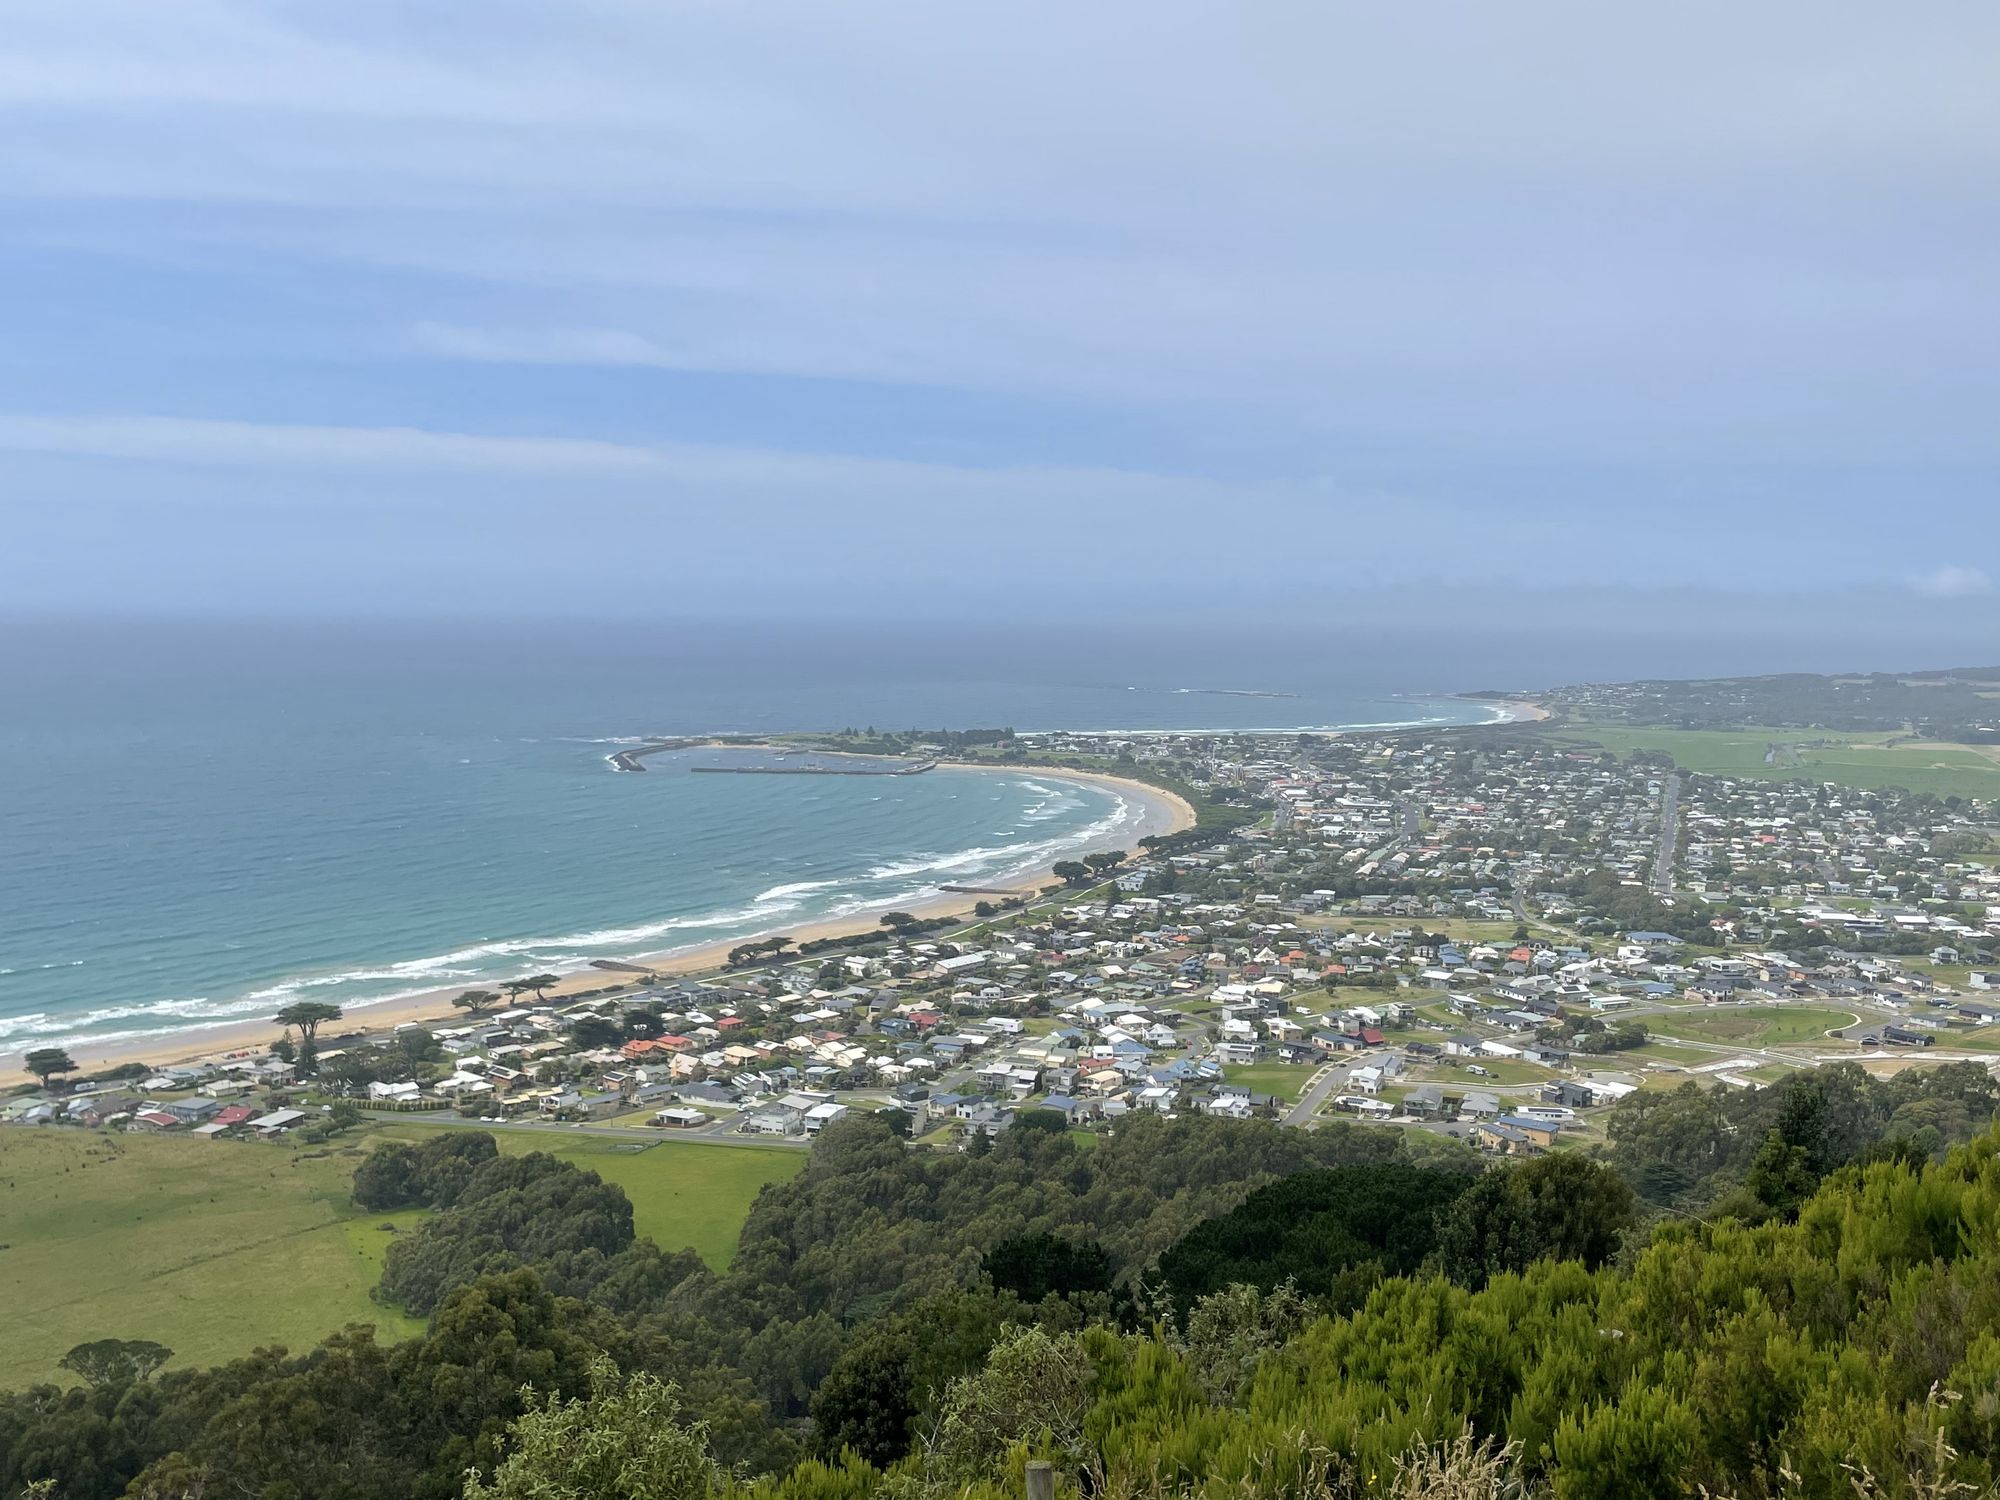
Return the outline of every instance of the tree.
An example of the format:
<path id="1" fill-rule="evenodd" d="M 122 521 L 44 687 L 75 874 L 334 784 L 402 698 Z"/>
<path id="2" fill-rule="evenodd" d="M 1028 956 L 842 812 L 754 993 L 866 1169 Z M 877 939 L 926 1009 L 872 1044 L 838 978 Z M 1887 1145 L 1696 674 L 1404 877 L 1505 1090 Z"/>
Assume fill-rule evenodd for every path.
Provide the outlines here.
<path id="1" fill-rule="evenodd" d="M 879 920 L 880 925 L 898 930 L 919 925 L 921 920 L 910 913 L 899 911 L 891 911 L 882 915 Z"/>
<path id="2" fill-rule="evenodd" d="M 1266 1357 L 1280 1348 L 1312 1320 L 1312 1308 L 1288 1280 L 1268 1293 L 1240 1282 L 1197 1300 L 1188 1311 L 1185 1334 L 1176 1342 L 1211 1404 L 1227 1405 L 1253 1378 Z"/>
<path id="3" fill-rule="evenodd" d="M 930 1447 L 932 1457 L 949 1478 L 962 1482 L 993 1474 L 1009 1447 L 1031 1441 L 1069 1467 L 1081 1464 L 1087 1453 L 1085 1424 L 1092 1406 L 1093 1370 L 1082 1339 L 1074 1333 L 1052 1335 L 1037 1327 L 1010 1329 L 990 1353 L 984 1370 L 954 1381 L 946 1392 Z"/>
<path id="4" fill-rule="evenodd" d="M 1454 1281 L 1477 1290 L 1496 1274 L 1521 1271 L 1541 1259 L 1578 1260 L 1593 1270 L 1611 1259 L 1636 1221 L 1636 1197 L 1624 1181 L 1608 1168 L 1567 1151 L 1485 1173 L 1443 1213 L 1438 1230 L 1439 1267 Z"/>
<path id="5" fill-rule="evenodd" d="M 1813 1192 L 1819 1180 L 1811 1165 L 1811 1154 L 1807 1146 L 1789 1143 L 1781 1128 L 1773 1128 L 1766 1135 L 1750 1166 L 1744 1186 L 1756 1200 L 1778 1214 L 1792 1216 Z"/>
<path id="6" fill-rule="evenodd" d="M 296 1026 L 301 1035 L 303 1049 L 316 1047 L 316 1033 L 321 1024 L 340 1019 L 344 1013 L 340 1006 L 324 1002 L 298 1001 L 283 1008 L 273 1019 L 288 1030 Z"/>
<path id="7" fill-rule="evenodd" d="M 1052 868 L 1052 872 L 1067 885 L 1078 885 L 1087 882 L 1091 876 L 1091 870 L 1087 865 L 1075 860 L 1058 861 Z"/>
<path id="8" fill-rule="evenodd" d="M 592 1364 L 590 1396 L 566 1401 L 551 1395 L 510 1424 L 510 1452 L 494 1471 L 490 1484 L 477 1469 L 467 1475 L 462 1500 L 701 1500 L 721 1489 L 724 1476 L 708 1454 L 705 1426 L 679 1422 L 681 1406 L 678 1388 L 642 1371 L 623 1381 L 609 1358 Z"/>
<path id="9" fill-rule="evenodd" d="M 1097 1240 L 1073 1240 L 1056 1234 L 1042 1233 L 1014 1236 L 995 1245 L 984 1257 L 983 1268 L 997 1289 L 1013 1293 L 1026 1303 L 1035 1303 L 1052 1294 L 1064 1296 L 1090 1292 L 1109 1292 L 1114 1273 L 1109 1254 Z"/>
<path id="10" fill-rule="evenodd" d="M 530 975 L 509 984 L 508 988 L 515 993 L 532 992 L 538 1000 L 542 999 L 546 990 L 560 982 L 557 975 L 546 973 Z"/>
<path id="11" fill-rule="evenodd" d="M 1124 853 L 1119 851 L 1107 851 L 1083 855 L 1083 863 L 1092 871 L 1100 874 L 1124 863 L 1125 857 Z"/>
<path id="12" fill-rule="evenodd" d="M 385 1075 L 385 1058 L 379 1049 L 358 1047 L 347 1049 L 331 1063 L 327 1070 L 327 1077 L 343 1090 L 357 1093 L 365 1090 L 369 1083 L 382 1080 Z"/>
<path id="13" fill-rule="evenodd" d="M 38 1077 L 44 1088 L 49 1087 L 52 1077 L 77 1071 L 77 1066 L 65 1049 L 58 1047 L 48 1047 L 30 1050 L 23 1059 L 24 1068 Z"/>
<path id="14" fill-rule="evenodd" d="M 1256 1189 L 1234 1210 L 1196 1226 L 1159 1258 L 1158 1275 L 1183 1315 L 1195 1299 L 1238 1283 L 1269 1291 L 1290 1280 L 1302 1294 L 1326 1297 L 1335 1312 L 1347 1312 L 1381 1276 L 1413 1273 L 1435 1247 L 1438 1215 L 1471 1185 L 1466 1174 L 1393 1164 L 1338 1167 L 1299 1173 Z"/>
<path id="15" fill-rule="evenodd" d="M 619 1022 L 603 1017 L 587 1015 L 579 1018 L 569 1028 L 569 1038 L 573 1045 L 583 1050 L 620 1046 L 627 1038 L 624 1028 Z"/>
<path id="16" fill-rule="evenodd" d="M 498 1005 L 503 997 L 496 991 L 476 988 L 462 991 L 450 1002 L 454 1007 L 465 1009 L 473 1015 L 477 1015 Z"/>
<path id="17" fill-rule="evenodd" d="M 911 1390 L 912 1339 L 899 1323 L 871 1325 L 854 1338 L 816 1389 L 811 1401 L 816 1450 L 829 1459 L 848 1448 L 870 1463 L 885 1468 L 909 1451 L 909 1425 L 916 1412 Z"/>
<path id="18" fill-rule="evenodd" d="M 357 1205 L 372 1212 L 418 1206 L 441 1209 L 453 1206 L 478 1168 L 498 1156 L 496 1137 L 484 1131 L 446 1131 L 415 1145 L 386 1140 L 371 1148 L 353 1173 L 352 1196 Z"/>
<path id="19" fill-rule="evenodd" d="M 173 1349 L 155 1342 L 142 1340 L 105 1339 L 74 1346 L 58 1362 L 92 1387 L 98 1388 L 144 1380 L 173 1357 Z"/>

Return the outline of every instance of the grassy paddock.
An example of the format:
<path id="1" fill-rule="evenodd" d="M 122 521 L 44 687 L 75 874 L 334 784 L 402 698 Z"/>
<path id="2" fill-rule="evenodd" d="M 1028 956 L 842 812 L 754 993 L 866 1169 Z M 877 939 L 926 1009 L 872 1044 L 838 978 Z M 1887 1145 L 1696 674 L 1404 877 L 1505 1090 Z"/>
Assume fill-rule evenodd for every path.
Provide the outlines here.
<path id="1" fill-rule="evenodd" d="M 795 1148 L 721 1146 L 666 1137 L 656 1144 L 579 1134 L 570 1138 L 548 1132 L 497 1129 L 492 1132 L 504 1154 L 544 1152 L 590 1170 L 624 1189 L 634 1204 L 636 1230 L 668 1250 L 692 1248 L 715 1268 L 727 1265 L 750 1206 L 765 1184 L 787 1180 L 805 1167 L 806 1153 Z M 383 1139 L 421 1140 L 448 1127 L 398 1124 L 383 1126 L 372 1134 Z"/>
<path id="2" fill-rule="evenodd" d="M 1819 1006 L 1751 1006 L 1645 1017 L 1648 1026 L 1662 1034 L 1748 1046 L 1776 1046 L 1825 1041 L 1830 1030 L 1855 1027 L 1860 1020 L 1855 1012 Z"/>
<path id="3" fill-rule="evenodd" d="M 278 1144 L 128 1136 L 64 1129 L 0 1131 L 0 1297 L 7 1309 L 7 1337 L 0 1340 L 0 1388 L 67 1378 L 56 1363 L 72 1345 L 102 1337 L 149 1338 L 175 1349 L 177 1365 L 213 1364 L 274 1342 L 301 1351 L 346 1322 L 372 1323 L 389 1339 L 407 1336 L 423 1326 L 369 1300 L 389 1236 L 375 1227 L 396 1215 L 360 1215 L 347 1197 L 354 1155 L 303 1153 Z"/>
<path id="4" fill-rule="evenodd" d="M 1664 751 L 1684 770 L 1738 777 L 1826 782 L 1863 789 L 1894 787 L 1941 796 L 2000 798 L 2000 762 L 1973 749 L 1888 735 L 1755 727 L 1726 731 L 1597 725 L 1574 721 L 1543 732 L 1563 744 L 1597 745 L 1623 756 L 1636 749 Z"/>
<path id="5" fill-rule="evenodd" d="M 21 1128 L 0 1129 L 0 1305 L 6 1309 L 0 1348 L 0 1389 L 68 1378 L 56 1362 L 77 1343 L 108 1337 L 152 1339 L 176 1350 L 175 1365 L 211 1365 L 275 1343 L 300 1352 L 350 1321 L 373 1324 L 387 1340 L 411 1336 L 424 1326 L 369 1299 L 392 1235 L 383 1224 L 407 1228 L 421 1213 L 364 1213 L 348 1197 L 353 1167 L 373 1139 L 420 1139 L 440 1127 L 394 1125 L 357 1133 L 321 1152 L 280 1144 Z M 544 1150 L 598 1172 L 632 1197 L 638 1231 L 670 1249 L 690 1247 L 718 1267 L 731 1255 L 748 1208 L 764 1184 L 784 1180 L 804 1167 L 805 1152 L 663 1141 L 658 1145 L 496 1130 L 503 1152 Z"/>

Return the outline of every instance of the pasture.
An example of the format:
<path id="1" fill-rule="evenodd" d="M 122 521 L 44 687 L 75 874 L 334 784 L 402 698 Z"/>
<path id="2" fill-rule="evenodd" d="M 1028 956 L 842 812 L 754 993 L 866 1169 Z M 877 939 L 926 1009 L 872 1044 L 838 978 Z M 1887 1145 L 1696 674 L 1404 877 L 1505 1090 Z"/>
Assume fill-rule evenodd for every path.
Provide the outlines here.
<path id="1" fill-rule="evenodd" d="M 392 1235 L 381 1225 L 409 1226 L 420 1212 L 365 1213 L 348 1198 L 353 1166 L 372 1140 L 418 1138 L 441 1127 L 396 1125 L 371 1128 L 312 1152 L 277 1143 L 25 1128 L 0 1129 L 0 1291 L 8 1337 L 0 1341 L 0 1389 L 68 1378 L 57 1361 L 77 1343 L 108 1337 L 151 1339 L 175 1349 L 175 1365 L 212 1365 L 273 1343 L 301 1352 L 346 1323 L 368 1323 L 389 1341 L 421 1331 L 423 1324 L 369 1299 Z M 750 1204 L 765 1184 L 790 1178 L 805 1165 L 804 1151 L 716 1146 L 666 1139 L 654 1145 L 597 1137 L 495 1130 L 503 1152 L 548 1151 L 619 1184 L 634 1201 L 636 1229 L 669 1249 L 692 1248 L 718 1268 L 728 1261 Z"/>
<path id="2" fill-rule="evenodd" d="M 752 1202 L 766 1184 L 786 1180 L 804 1168 L 808 1153 L 797 1148 L 718 1145 L 677 1138 L 665 1131 L 657 1143 L 636 1142 L 622 1138 L 495 1128 L 493 1132 L 503 1154 L 545 1152 L 592 1171 L 622 1188 L 634 1204 L 636 1231 L 668 1250 L 692 1248 L 717 1270 L 727 1265 Z M 418 1140 L 447 1127 L 395 1123 L 370 1132 L 375 1138 Z"/>
<path id="3" fill-rule="evenodd" d="M 1892 787 L 1944 796 L 2000 798 L 2000 760 L 1975 748 L 1919 740 L 1901 735 L 1755 727 L 1725 731 L 1598 725 L 1578 721 L 1556 725 L 1543 732 L 1560 743 L 1579 745 L 1595 744 L 1623 756 L 1636 749 L 1665 751 L 1682 770 L 1747 778 L 1827 782 L 1863 789 Z"/>
<path id="4" fill-rule="evenodd" d="M 1654 1032 L 1671 1037 L 1680 1037 L 1757 1047 L 1829 1042 L 1829 1030 L 1855 1027 L 1859 1019 L 1855 1012 L 1820 1006 L 1802 1005 L 1794 1006 L 1720 1006 L 1645 1017 L 1646 1023 Z"/>
<path id="5" fill-rule="evenodd" d="M 175 1364 L 214 1364 L 270 1343 L 301 1351 L 349 1321 L 373 1324 L 385 1338 L 404 1338 L 423 1326 L 369 1300 L 388 1236 L 375 1225 L 412 1215 L 359 1217 L 346 1195 L 354 1158 L 297 1152 L 283 1145 L 120 1135 L 64 1129 L 0 1130 L 0 1295 L 8 1309 L 8 1337 L 0 1342 L 0 1388 L 66 1378 L 56 1361 L 80 1342 L 109 1337 L 152 1339 L 176 1350 Z"/>
<path id="6" fill-rule="evenodd" d="M 1250 1064 L 1231 1064 L 1224 1067 L 1224 1081 L 1250 1088 L 1255 1095 L 1270 1095 L 1288 1102 L 1295 1102 L 1317 1069 L 1313 1064 L 1293 1064 L 1281 1062 L 1261 1062 Z"/>

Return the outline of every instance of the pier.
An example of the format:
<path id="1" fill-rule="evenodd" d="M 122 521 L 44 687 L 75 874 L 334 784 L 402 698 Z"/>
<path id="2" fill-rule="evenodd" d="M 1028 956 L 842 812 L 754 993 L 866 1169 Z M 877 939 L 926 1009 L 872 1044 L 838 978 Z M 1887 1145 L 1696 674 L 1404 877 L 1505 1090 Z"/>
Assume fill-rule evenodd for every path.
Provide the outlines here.
<path id="1" fill-rule="evenodd" d="M 936 768 L 936 760 L 928 760 L 916 764 L 881 768 L 810 765 L 726 766 L 692 766 L 687 769 L 696 774 L 775 775 L 793 776 L 806 775 L 876 777 L 908 776 L 926 773 Z"/>

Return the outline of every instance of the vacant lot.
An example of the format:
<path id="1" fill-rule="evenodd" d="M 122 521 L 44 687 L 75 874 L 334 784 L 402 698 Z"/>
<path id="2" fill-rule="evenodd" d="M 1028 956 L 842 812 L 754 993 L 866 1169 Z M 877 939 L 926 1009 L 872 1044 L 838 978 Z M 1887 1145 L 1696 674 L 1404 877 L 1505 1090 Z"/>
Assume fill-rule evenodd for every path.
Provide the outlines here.
<path id="1" fill-rule="evenodd" d="M 1647 1024 L 1658 1033 L 1749 1046 L 1774 1046 L 1824 1041 L 1831 1030 L 1856 1026 L 1859 1018 L 1854 1012 L 1818 1006 L 1723 1007 L 1646 1017 Z"/>
<path id="2" fill-rule="evenodd" d="M 1314 1065 L 1264 1062 L 1252 1064 L 1234 1064 L 1225 1066 L 1224 1077 L 1227 1082 L 1248 1087 L 1256 1094 L 1267 1094 L 1289 1101 L 1296 1101 L 1316 1070 Z"/>
<path id="3" fill-rule="evenodd" d="M 302 1351 L 347 1322 L 369 1322 L 392 1340 L 420 1331 L 423 1325 L 369 1300 L 391 1235 L 379 1226 L 415 1222 L 416 1213 L 363 1213 L 348 1198 L 353 1166 L 370 1139 L 421 1137 L 426 1126 L 397 1126 L 356 1134 L 323 1155 L 278 1144 L 117 1135 L 62 1129 L 0 1128 L 0 1308 L 0 1389 L 65 1378 L 56 1361 L 77 1343 L 105 1337 L 150 1338 L 176 1350 L 176 1364 L 210 1365 L 271 1343 Z M 549 1150 L 622 1186 L 634 1202 L 637 1228 L 667 1248 L 692 1247 L 713 1265 L 726 1264 L 750 1204 L 765 1183 L 786 1179 L 804 1166 L 805 1152 L 664 1142 L 655 1145 L 496 1130 L 503 1151 Z"/>

